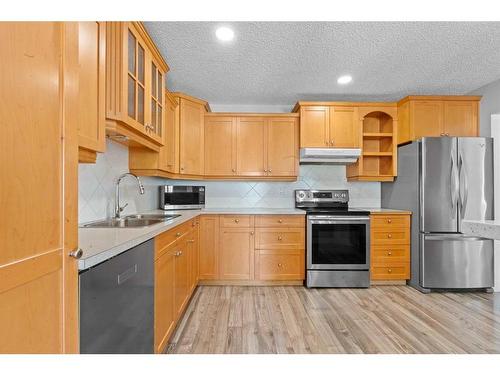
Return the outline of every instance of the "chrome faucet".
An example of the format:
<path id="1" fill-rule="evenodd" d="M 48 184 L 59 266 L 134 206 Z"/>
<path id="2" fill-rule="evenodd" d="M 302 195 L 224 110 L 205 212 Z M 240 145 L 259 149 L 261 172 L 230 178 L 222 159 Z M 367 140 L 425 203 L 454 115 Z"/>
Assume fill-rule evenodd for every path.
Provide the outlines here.
<path id="1" fill-rule="evenodd" d="M 143 195 L 145 191 L 142 183 L 138 176 L 134 174 L 130 173 L 125 173 L 118 177 L 115 187 L 115 204 L 114 215 L 115 219 L 120 219 L 121 213 L 125 208 L 128 204 L 127 202 L 124 206 L 120 206 L 120 183 L 125 177 L 129 176 L 129 175 L 133 177 L 137 180 L 139 187 L 139 191 L 141 195 Z"/>

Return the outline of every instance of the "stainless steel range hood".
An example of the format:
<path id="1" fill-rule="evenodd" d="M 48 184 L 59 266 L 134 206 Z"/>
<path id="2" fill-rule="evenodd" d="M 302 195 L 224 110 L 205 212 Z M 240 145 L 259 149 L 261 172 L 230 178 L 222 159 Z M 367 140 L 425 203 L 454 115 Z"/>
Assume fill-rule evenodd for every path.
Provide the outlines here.
<path id="1" fill-rule="evenodd" d="M 361 154 L 361 149 L 357 148 L 356 149 L 346 148 L 300 148 L 300 164 L 329 164 L 342 165 L 349 164 L 353 163 L 357 161 Z"/>

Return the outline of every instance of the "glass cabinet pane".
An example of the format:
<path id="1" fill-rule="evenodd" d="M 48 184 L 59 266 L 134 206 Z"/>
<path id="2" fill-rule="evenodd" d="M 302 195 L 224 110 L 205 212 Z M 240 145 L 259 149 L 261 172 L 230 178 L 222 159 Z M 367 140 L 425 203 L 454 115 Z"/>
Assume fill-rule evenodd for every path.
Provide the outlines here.
<path id="1" fill-rule="evenodd" d="M 145 60 L 145 53 L 143 48 L 139 43 L 138 45 L 138 74 L 137 72 L 138 81 L 144 84 L 144 78 L 145 72 L 144 74 Z"/>
<path id="2" fill-rule="evenodd" d="M 161 73 L 159 71 L 158 78 L 158 100 L 161 105 L 162 101 L 162 94 L 163 88 L 162 90 L 163 77 Z"/>
<path id="3" fill-rule="evenodd" d="M 136 52 L 136 39 L 132 32 L 129 29 L 128 38 L 128 70 L 131 74 L 135 76 L 136 72 L 135 66 Z"/>
<path id="4" fill-rule="evenodd" d="M 156 133 L 161 137 L 162 133 L 161 131 L 162 127 L 162 107 L 158 107 L 158 124 Z"/>
<path id="5" fill-rule="evenodd" d="M 154 63 L 155 62 L 152 62 L 151 67 L 151 75 L 152 79 L 151 84 L 152 92 L 152 96 L 156 98 L 157 96 L 157 85 L 156 81 L 157 75 L 157 69 Z"/>
<path id="6" fill-rule="evenodd" d="M 151 117 L 152 125 L 155 131 L 156 131 L 156 101 L 153 99 L 151 99 Z"/>
<path id="7" fill-rule="evenodd" d="M 135 118 L 136 113 L 135 102 L 135 88 L 136 86 L 135 81 L 129 74 L 128 79 L 128 115 L 133 118 Z"/>
<path id="8" fill-rule="evenodd" d="M 138 116 L 137 121 L 141 123 L 142 124 L 144 124 L 144 88 L 141 86 L 139 85 L 137 86 L 138 90 Z"/>

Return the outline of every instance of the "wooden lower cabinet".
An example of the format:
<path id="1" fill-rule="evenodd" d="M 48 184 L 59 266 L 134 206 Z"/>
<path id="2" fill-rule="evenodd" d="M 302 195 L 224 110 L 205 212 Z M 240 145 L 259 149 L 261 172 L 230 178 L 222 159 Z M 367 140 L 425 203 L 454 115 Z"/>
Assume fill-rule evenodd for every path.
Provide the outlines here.
<path id="1" fill-rule="evenodd" d="M 304 280 L 305 274 L 305 256 L 303 248 L 302 250 L 255 250 L 255 280 Z"/>
<path id="2" fill-rule="evenodd" d="M 232 227 L 221 227 L 220 232 L 220 273 L 219 278 L 222 280 L 249 280 L 253 279 L 254 267 L 254 261 L 253 257 L 254 247 L 254 229 L 251 227 L 236 228 Z"/>
<path id="3" fill-rule="evenodd" d="M 371 218 L 371 279 L 375 281 L 403 281 L 410 278 L 410 212 L 404 213 L 372 213 Z"/>
<path id="4" fill-rule="evenodd" d="M 199 219 L 199 240 L 200 244 L 199 249 L 199 280 L 216 280 L 219 276 L 219 268 L 218 264 L 219 258 L 218 244 L 219 234 L 219 215 L 202 215 Z"/>
<path id="5" fill-rule="evenodd" d="M 198 253 L 197 249 L 198 243 L 198 232 L 197 219 L 193 219 L 157 236 L 155 240 L 155 277 L 154 340 L 155 352 L 160 353 L 164 351 L 176 325 L 183 313 L 197 284 L 198 276 Z M 186 231 L 188 227 L 192 229 Z"/>

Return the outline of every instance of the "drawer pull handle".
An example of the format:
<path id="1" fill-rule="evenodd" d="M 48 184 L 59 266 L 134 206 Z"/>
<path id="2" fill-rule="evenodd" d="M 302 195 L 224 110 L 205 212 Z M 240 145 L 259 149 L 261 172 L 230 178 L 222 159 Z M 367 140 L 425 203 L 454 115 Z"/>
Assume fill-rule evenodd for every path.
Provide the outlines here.
<path id="1" fill-rule="evenodd" d="M 392 219 L 389 219 L 388 218 L 387 223 L 391 224 L 389 223 L 392 223 Z"/>
<path id="2" fill-rule="evenodd" d="M 388 271 L 388 273 L 392 273 L 392 269 L 389 268 Z"/>
<path id="3" fill-rule="evenodd" d="M 278 240 L 281 241 L 282 240 L 282 236 L 278 236 Z"/>
<path id="4" fill-rule="evenodd" d="M 196 241 L 193 239 L 189 240 L 187 240 L 187 243 L 193 243 Z"/>
<path id="5" fill-rule="evenodd" d="M 278 267 L 282 268 L 281 267 L 283 266 L 282 263 L 278 263 Z"/>
<path id="6" fill-rule="evenodd" d="M 239 223 L 239 219 L 235 219 L 234 221 L 235 223 Z"/>
<path id="7" fill-rule="evenodd" d="M 282 223 L 283 221 L 284 220 L 280 219 L 279 218 L 278 223 Z"/>
<path id="8" fill-rule="evenodd" d="M 387 236 L 388 238 L 392 238 L 392 234 L 388 234 Z"/>

